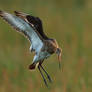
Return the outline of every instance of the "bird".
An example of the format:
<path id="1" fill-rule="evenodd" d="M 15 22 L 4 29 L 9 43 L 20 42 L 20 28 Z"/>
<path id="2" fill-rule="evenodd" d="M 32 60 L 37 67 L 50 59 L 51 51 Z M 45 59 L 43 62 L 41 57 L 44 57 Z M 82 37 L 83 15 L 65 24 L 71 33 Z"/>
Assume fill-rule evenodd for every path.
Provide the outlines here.
<path id="1" fill-rule="evenodd" d="M 42 64 L 45 59 L 49 58 L 52 54 L 56 54 L 58 58 L 59 63 L 59 67 L 60 67 L 60 63 L 61 59 L 62 50 L 59 46 L 56 40 L 56 39 L 51 38 L 47 37 L 43 30 L 43 27 L 41 19 L 38 17 L 36 17 L 32 15 L 28 14 L 18 11 L 14 11 L 14 14 L 8 13 L 4 11 L 0 10 L 0 17 L 4 19 L 2 20 L 4 20 L 13 28 L 18 32 L 22 34 L 29 40 L 30 44 L 30 48 L 29 48 L 31 53 L 35 53 L 32 63 L 32 64 L 29 65 L 29 69 L 32 70 L 36 69 L 37 67 L 39 71 L 46 86 L 48 87 L 48 84 L 46 78 L 44 77 L 43 72 L 44 72 L 46 75 L 50 83 L 51 82 L 52 84 L 52 80 L 50 76 L 47 72 L 43 67 Z M 42 73 L 42 69 L 43 71 Z"/>

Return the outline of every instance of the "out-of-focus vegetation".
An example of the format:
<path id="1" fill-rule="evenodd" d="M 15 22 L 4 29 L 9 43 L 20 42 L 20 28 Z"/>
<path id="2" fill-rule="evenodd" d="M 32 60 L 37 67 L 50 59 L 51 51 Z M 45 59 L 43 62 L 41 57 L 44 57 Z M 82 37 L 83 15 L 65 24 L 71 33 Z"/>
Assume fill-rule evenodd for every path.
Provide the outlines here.
<path id="1" fill-rule="evenodd" d="M 62 64 L 63 72 L 59 71 L 57 58 L 56 55 L 51 56 L 49 59 L 45 60 L 44 64 L 43 64 L 51 76 L 53 80 L 53 83 L 49 85 L 50 87 L 48 90 L 45 86 L 38 70 L 32 71 L 32 72 L 28 70 L 28 65 L 32 63 L 33 55 L 34 54 L 30 54 L 29 48 L 30 44 L 23 36 L 15 31 L 6 23 L 0 18 L 0 92 L 92 92 L 92 0 L 0 0 L 0 9 L 11 13 L 15 10 L 21 11 L 27 13 L 37 16 L 41 18 L 43 22 L 44 31 L 49 37 L 56 38 L 59 44 L 62 48 L 63 49 L 62 60 Z"/>

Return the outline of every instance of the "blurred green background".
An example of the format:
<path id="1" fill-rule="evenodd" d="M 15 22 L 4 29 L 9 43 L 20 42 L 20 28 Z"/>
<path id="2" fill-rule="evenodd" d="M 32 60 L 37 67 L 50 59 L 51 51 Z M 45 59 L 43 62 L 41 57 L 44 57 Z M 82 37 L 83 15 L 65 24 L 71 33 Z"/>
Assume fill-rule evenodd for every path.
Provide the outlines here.
<path id="1" fill-rule="evenodd" d="M 30 47 L 30 43 L 20 34 L 15 31 L 6 23 L 0 18 L 0 92 L 92 92 L 92 0 L 0 0 L 0 9 L 11 13 L 15 10 L 21 11 L 32 15 L 40 17 L 42 19 L 43 23 L 44 30 L 47 35 L 52 38 L 56 38 L 60 46 L 63 50 L 62 57 L 62 64 L 63 72 L 59 70 L 58 65 L 58 61 L 56 55 L 53 55 L 43 63 L 44 66 L 53 79 L 53 83 L 48 85 L 51 87 L 48 90 L 45 86 L 41 76 L 38 70 L 32 71 L 29 70 L 28 67 L 32 62 L 33 56 L 33 54 L 30 54 L 29 47 Z"/>

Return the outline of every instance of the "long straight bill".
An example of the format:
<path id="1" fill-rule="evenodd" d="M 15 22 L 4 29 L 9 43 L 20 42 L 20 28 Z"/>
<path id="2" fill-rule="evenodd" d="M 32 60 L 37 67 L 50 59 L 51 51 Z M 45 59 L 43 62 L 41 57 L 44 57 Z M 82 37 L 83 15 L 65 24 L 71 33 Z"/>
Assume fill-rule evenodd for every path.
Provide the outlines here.
<path id="1" fill-rule="evenodd" d="M 58 58 L 59 64 L 59 68 L 61 71 L 61 61 L 60 63 L 61 59 L 61 55 L 59 53 Z"/>

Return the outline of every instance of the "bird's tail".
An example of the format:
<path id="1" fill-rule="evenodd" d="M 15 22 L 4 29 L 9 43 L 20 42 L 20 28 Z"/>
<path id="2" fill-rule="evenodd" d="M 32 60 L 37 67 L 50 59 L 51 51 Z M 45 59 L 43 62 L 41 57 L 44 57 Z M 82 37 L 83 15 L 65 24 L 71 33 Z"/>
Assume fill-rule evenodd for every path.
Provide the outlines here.
<path id="1" fill-rule="evenodd" d="M 37 64 L 33 63 L 29 66 L 30 71 L 31 70 L 35 69 L 36 65 Z"/>

